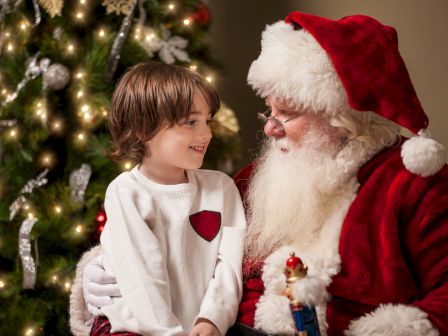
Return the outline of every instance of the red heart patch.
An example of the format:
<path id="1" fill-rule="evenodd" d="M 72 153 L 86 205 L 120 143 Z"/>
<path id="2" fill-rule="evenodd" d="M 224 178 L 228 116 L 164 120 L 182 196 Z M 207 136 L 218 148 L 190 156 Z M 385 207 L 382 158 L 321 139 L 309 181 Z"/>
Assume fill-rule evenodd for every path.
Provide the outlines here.
<path id="1" fill-rule="evenodd" d="M 219 231 L 221 226 L 221 213 L 214 211 L 204 210 L 189 216 L 190 223 L 199 236 L 210 242 L 215 238 Z"/>

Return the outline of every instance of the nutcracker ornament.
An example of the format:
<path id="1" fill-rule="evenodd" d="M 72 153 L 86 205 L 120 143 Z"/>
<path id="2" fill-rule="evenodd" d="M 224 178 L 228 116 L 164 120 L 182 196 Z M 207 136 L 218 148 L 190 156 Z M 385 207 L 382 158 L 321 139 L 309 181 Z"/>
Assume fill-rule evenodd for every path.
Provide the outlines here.
<path id="1" fill-rule="evenodd" d="M 286 266 L 284 270 L 284 273 L 286 277 L 286 287 L 285 294 L 288 298 L 290 302 L 290 308 L 295 327 L 295 336 L 320 336 L 320 334 L 316 312 L 314 307 L 307 307 L 294 298 L 293 289 L 293 284 L 297 281 L 301 281 L 301 279 L 305 278 L 307 274 L 307 267 L 299 257 L 295 256 L 295 252 L 292 252 L 286 262 Z"/>

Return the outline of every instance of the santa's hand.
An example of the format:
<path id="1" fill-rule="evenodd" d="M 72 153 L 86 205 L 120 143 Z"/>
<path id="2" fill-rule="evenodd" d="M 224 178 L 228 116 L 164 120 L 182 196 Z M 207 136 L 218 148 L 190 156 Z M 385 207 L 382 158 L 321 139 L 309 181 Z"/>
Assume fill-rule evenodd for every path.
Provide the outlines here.
<path id="1" fill-rule="evenodd" d="M 103 254 L 101 254 L 89 261 L 89 262 L 84 269 L 83 274 L 83 293 L 88 311 L 94 315 L 98 315 L 100 308 L 107 306 L 113 303 L 113 297 L 120 297 L 121 295 L 115 276 L 110 270 L 106 270 L 105 265 L 105 259 Z"/>

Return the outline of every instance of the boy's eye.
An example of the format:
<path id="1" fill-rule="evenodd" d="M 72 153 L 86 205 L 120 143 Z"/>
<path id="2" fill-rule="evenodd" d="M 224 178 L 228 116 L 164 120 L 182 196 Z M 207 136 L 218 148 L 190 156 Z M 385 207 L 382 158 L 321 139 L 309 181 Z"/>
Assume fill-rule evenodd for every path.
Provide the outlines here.
<path id="1" fill-rule="evenodd" d="M 196 121 L 194 120 L 186 120 L 184 123 L 184 124 L 189 125 L 191 126 L 195 124 Z"/>

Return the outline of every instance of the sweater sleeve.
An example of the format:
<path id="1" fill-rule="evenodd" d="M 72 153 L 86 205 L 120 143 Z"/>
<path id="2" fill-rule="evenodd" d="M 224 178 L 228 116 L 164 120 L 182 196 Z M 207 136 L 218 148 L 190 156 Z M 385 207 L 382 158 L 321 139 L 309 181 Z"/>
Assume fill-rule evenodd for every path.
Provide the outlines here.
<path id="1" fill-rule="evenodd" d="M 210 281 L 209 285 L 201 305 L 200 311 L 196 319 L 201 318 L 207 319 L 214 323 L 222 335 L 225 335 L 229 327 L 235 323 L 239 305 L 242 295 L 242 267 L 243 245 L 246 226 L 246 221 L 244 211 L 239 193 L 232 181 L 229 182 L 224 189 L 225 196 L 224 198 L 223 221 L 224 225 L 214 275 Z"/>
<path id="2" fill-rule="evenodd" d="M 101 244 L 116 276 L 122 297 L 113 304 L 102 308 L 102 312 L 109 318 L 112 326 L 112 331 L 124 330 L 152 336 L 180 334 L 184 332 L 179 322 L 172 312 L 169 283 L 165 258 L 158 240 L 148 225 L 148 220 L 158 220 L 154 216 L 154 211 L 146 209 L 144 218 L 137 202 L 140 192 L 126 188 L 118 188 L 112 185 L 107 190 L 105 201 L 105 208 L 108 220 L 101 237 Z"/>

